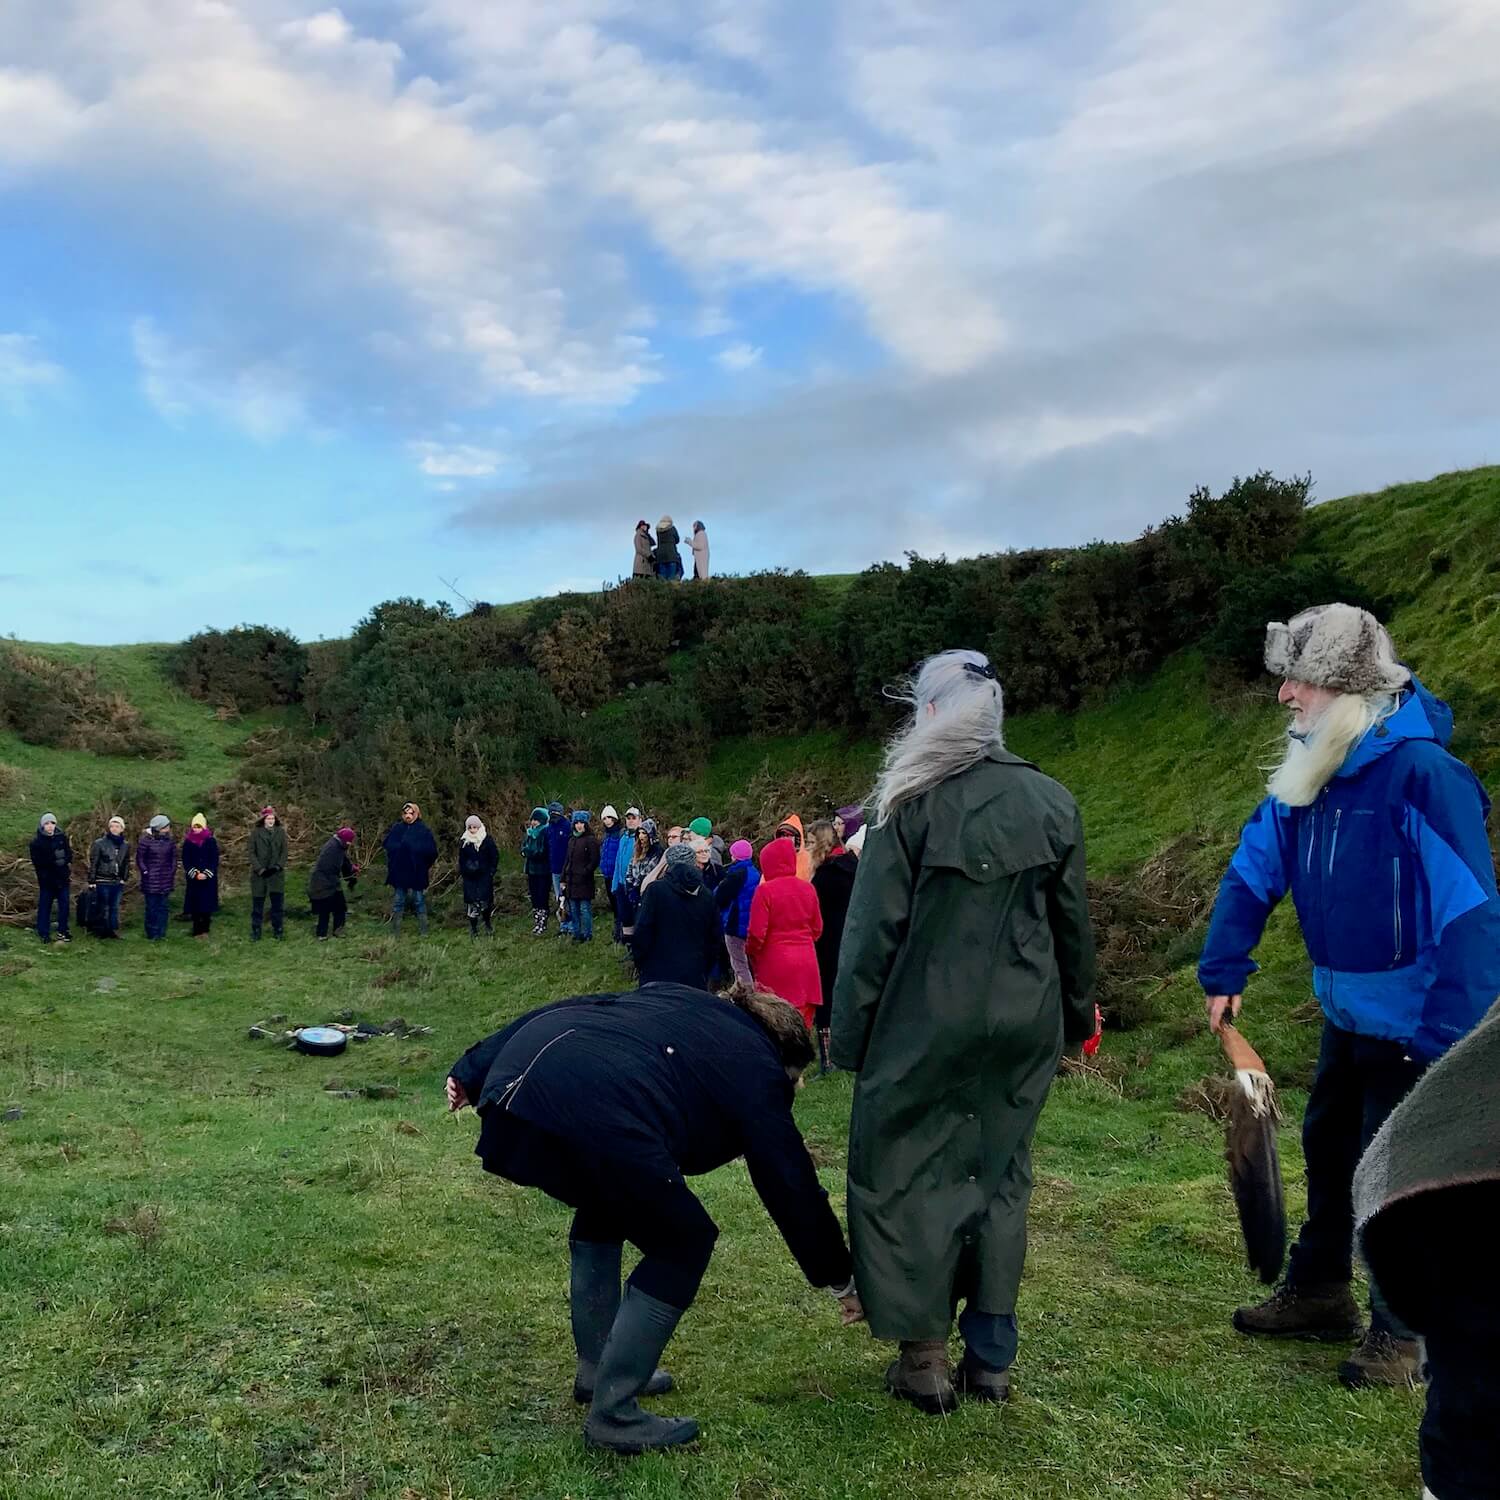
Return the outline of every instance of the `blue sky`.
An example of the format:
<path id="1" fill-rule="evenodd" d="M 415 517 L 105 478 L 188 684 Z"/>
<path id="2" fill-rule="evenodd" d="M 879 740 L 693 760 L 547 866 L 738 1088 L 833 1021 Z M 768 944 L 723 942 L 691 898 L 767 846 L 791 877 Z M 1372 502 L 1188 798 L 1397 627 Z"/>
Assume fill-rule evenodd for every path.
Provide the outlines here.
<path id="1" fill-rule="evenodd" d="M 1500 458 L 1500 11 L 1488 0 L 1384 0 L 1336 5 L 1169 0 L 1008 4 L 1001 0 L 634 0 L 347 0 L 7 0 L 0 26 L 0 631 L 43 640 L 176 639 L 202 626 L 271 621 L 309 638 L 343 633 L 378 600 L 404 594 L 509 599 L 597 583 L 626 569 L 636 517 L 706 520 L 718 568 L 852 569 L 911 550 L 951 554 L 1129 535 L 1180 505 L 1189 488 L 1260 468 L 1313 473 L 1323 497 Z"/>

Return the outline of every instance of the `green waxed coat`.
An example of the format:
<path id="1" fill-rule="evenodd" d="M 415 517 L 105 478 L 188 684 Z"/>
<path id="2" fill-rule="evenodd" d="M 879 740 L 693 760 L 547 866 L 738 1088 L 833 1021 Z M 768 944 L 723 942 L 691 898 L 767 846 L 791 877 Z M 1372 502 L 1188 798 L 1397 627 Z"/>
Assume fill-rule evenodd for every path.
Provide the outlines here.
<path id="1" fill-rule="evenodd" d="M 833 1009 L 832 1060 L 857 1072 L 848 1160 L 848 1216 L 856 1279 L 874 1336 L 887 1340 L 946 1337 L 958 1296 L 985 1313 L 1013 1314 L 1025 1254 L 1031 1137 L 1064 1048 L 1093 1034 L 1094 948 L 1088 917 L 1081 818 L 1071 794 L 1027 762 L 996 748 L 984 760 L 900 807 L 886 827 L 870 829 L 859 866 L 841 949 Z"/>
<path id="2" fill-rule="evenodd" d="M 274 827 L 267 829 L 263 823 L 258 823 L 252 832 L 249 848 L 249 859 L 252 897 L 263 897 L 269 894 L 284 894 L 289 851 L 286 829 L 278 822 Z M 273 871 L 270 876 L 262 876 L 259 872 L 265 869 Z"/>

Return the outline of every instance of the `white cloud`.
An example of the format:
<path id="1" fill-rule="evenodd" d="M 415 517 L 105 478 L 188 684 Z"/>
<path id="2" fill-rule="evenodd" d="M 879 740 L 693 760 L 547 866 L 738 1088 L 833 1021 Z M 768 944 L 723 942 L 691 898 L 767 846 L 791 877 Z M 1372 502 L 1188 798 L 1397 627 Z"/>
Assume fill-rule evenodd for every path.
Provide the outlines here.
<path id="1" fill-rule="evenodd" d="M 716 362 L 725 370 L 736 373 L 741 372 L 759 364 L 763 355 L 763 348 L 742 342 L 737 342 L 722 349 L 715 356 Z"/>
<path id="2" fill-rule="evenodd" d="M 420 469 L 429 476 L 448 478 L 473 478 L 493 475 L 502 464 L 502 454 L 491 449 L 467 444 L 447 444 L 424 440 L 410 443 L 411 451 L 418 460 Z M 453 486 L 439 486 L 450 490 Z"/>
<path id="3" fill-rule="evenodd" d="M 63 381 L 64 373 L 61 367 L 41 353 L 40 343 L 35 337 L 16 333 L 0 333 L 0 406 L 18 414 L 27 407 L 29 396 L 39 390 L 58 387 Z"/>
<path id="4" fill-rule="evenodd" d="M 195 413 L 206 411 L 260 442 L 271 442 L 307 421 L 306 399 L 295 374 L 271 361 L 256 362 L 228 371 L 203 351 L 181 345 L 160 330 L 152 318 L 143 316 L 132 322 L 131 335 L 144 395 L 163 420 L 181 427 Z"/>

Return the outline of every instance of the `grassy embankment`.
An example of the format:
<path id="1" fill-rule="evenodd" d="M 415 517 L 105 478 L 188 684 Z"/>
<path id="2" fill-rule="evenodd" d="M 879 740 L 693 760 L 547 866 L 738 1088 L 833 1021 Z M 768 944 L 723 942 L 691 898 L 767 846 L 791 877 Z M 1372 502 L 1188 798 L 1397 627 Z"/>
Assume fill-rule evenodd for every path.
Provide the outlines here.
<path id="1" fill-rule="evenodd" d="M 1107 1076 L 1062 1079 L 1043 1118 L 1016 1403 L 934 1422 L 889 1402 L 878 1389 L 887 1350 L 837 1326 L 828 1299 L 803 1287 L 738 1167 L 703 1181 L 703 1195 L 724 1232 L 702 1296 L 669 1354 L 682 1388 L 663 1408 L 694 1412 L 706 1430 L 697 1452 L 623 1463 L 585 1454 L 568 1394 L 564 1210 L 482 1176 L 471 1154 L 472 1122 L 443 1116 L 439 1083 L 452 1056 L 498 1021 L 568 990 L 608 987 L 618 972 L 606 946 L 579 951 L 531 941 L 516 918 L 478 949 L 452 927 L 394 946 L 378 927 L 379 891 L 361 890 L 348 940 L 319 948 L 298 920 L 285 945 L 249 945 L 237 895 L 207 944 L 126 942 L 43 951 L 14 928 L 0 936 L 0 1102 L 25 1112 L 0 1128 L 0 1381 L 7 1408 L 0 1495 L 158 1495 L 758 1497 L 889 1495 L 1229 1497 L 1406 1496 L 1416 1492 L 1417 1394 L 1344 1393 L 1331 1380 L 1337 1349 L 1250 1344 L 1228 1330 L 1227 1311 L 1256 1290 L 1243 1271 L 1213 1122 L 1173 1107 L 1183 1090 L 1216 1066 L 1188 971 L 1177 970 L 1158 997 L 1162 1021 L 1106 1042 Z M 1011 741 L 1080 792 L 1097 868 L 1122 872 L 1186 829 L 1200 828 L 1209 865 L 1254 797 L 1254 767 L 1275 724 L 1266 698 L 1214 700 L 1199 663 L 1183 657 L 1148 684 L 1081 715 L 1016 720 Z M 1381 585 L 1411 590 L 1394 623 L 1403 645 L 1435 687 L 1478 705 L 1500 662 L 1485 600 L 1494 601 L 1500 485 L 1492 471 L 1319 509 L 1311 533 Z M 26 793 L 80 806 L 117 783 L 149 786 L 176 805 L 227 774 L 221 744 L 241 733 L 144 678 L 131 689 L 154 722 L 189 729 L 202 757 L 133 769 L 34 752 Z M 1307 987 L 1293 924 L 1283 915 L 1264 947 L 1246 1024 L 1285 1079 L 1305 1077 L 1316 1025 L 1296 1017 Z M 316 1021 L 347 1007 L 378 1022 L 399 1014 L 436 1032 L 418 1041 L 375 1040 L 335 1061 L 307 1060 L 244 1032 L 269 1013 Z M 839 1198 L 850 1079 L 813 1082 L 797 1108 L 830 1190 Z M 793 770 L 799 746 L 722 748 L 700 788 L 635 789 L 682 813 L 746 783 L 764 758 Z M 1493 768 L 1494 714 L 1465 726 L 1468 753 Z M 335 1099 L 323 1085 L 398 1084 L 395 1100 Z M 869 751 L 814 740 L 799 755 L 846 754 L 852 785 Z M 1293 1211 L 1300 1200 L 1292 1125 L 1282 1140 Z M 7 843 L 35 818 L 6 807 Z M 1433 574 L 1426 556 L 1448 546 L 1453 566 Z M 569 775 L 569 795 L 611 791 Z"/>

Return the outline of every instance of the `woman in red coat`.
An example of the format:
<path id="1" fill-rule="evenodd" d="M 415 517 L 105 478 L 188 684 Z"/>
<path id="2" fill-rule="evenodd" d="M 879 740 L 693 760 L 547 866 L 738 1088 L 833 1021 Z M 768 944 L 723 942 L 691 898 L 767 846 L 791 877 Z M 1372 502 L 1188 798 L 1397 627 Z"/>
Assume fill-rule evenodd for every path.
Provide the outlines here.
<path id="1" fill-rule="evenodd" d="M 756 986 L 777 995 L 797 1008 L 810 1028 L 822 999 L 816 942 L 822 931 L 822 919 L 816 891 L 798 876 L 798 848 L 791 838 L 779 837 L 762 848 L 760 859 L 762 878 L 752 899 L 746 948 Z"/>

